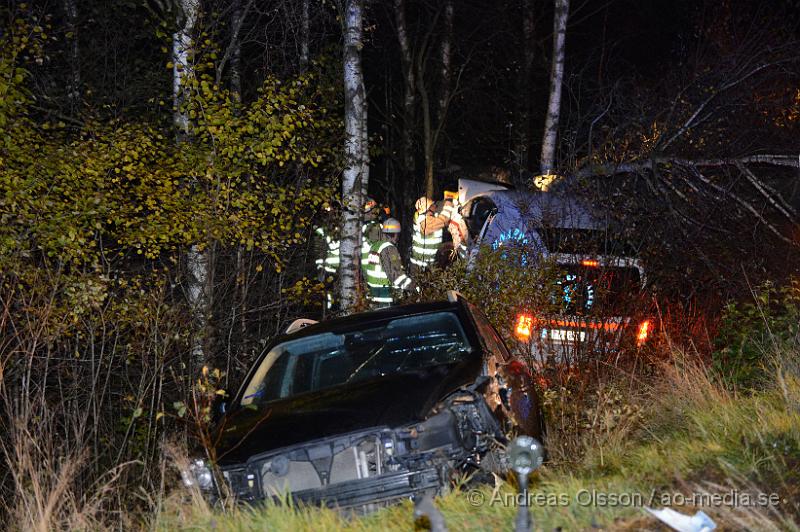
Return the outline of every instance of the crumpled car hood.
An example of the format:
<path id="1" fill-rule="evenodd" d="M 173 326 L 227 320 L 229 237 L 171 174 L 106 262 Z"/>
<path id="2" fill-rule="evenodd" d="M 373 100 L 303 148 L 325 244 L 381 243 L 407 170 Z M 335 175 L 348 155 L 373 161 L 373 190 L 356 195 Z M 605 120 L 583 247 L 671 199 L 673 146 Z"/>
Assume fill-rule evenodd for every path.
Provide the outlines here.
<path id="1" fill-rule="evenodd" d="M 396 427 L 422 420 L 439 401 L 452 391 L 475 380 L 480 372 L 480 361 L 473 359 L 454 365 L 437 366 L 418 371 L 385 376 L 271 402 L 256 410 L 243 408 L 231 412 L 222 419 L 218 428 L 217 460 L 221 466 L 244 462 L 251 456 L 287 446 L 368 428 L 381 426 Z"/>

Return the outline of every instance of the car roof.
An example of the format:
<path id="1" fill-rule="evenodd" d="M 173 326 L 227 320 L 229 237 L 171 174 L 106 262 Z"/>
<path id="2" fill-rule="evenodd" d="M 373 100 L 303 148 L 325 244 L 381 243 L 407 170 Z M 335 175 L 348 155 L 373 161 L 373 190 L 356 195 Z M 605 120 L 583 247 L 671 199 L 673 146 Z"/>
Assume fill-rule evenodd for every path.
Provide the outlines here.
<path id="1" fill-rule="evenodd" d="M 352 314 L 342 317 L 329 319 L 315 324 L 304 327 L 293 333 L 281 335 L 273 339 L 272 344 L 276 344 L 289 339 L 295 339 L 327 332 L 343 332 L 358 328 L 363 328 L 366 324 L 407 316 L 440 311 L 463 309 L 465 300 L 459 297 L 455 302 L 447 301 L 440 301 L 399 305 L 376 310 Z"/>
<path id="2" fill-rule="evenodd" d="M 602 230 L 606 228 L 606 223 L 596 217 L 584 203 L 572 196 L 539 191 L 503 190 L 488 192 L 479 196 L 491 199 L 497 207 L 497 218 L 504 218 L 509 221 L 523 223 L 528 227 L 545 225 L 551 227 L 558 227 L 574 229 L 581 229 Z"/>

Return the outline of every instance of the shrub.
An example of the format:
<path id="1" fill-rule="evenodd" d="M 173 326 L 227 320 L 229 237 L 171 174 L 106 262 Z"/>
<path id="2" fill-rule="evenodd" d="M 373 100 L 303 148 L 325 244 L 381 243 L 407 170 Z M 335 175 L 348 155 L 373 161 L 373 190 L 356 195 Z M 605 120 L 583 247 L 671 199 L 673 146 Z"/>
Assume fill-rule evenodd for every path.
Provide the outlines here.
<path id="1" fill-rule="evenodd" d="M 800 281 L 794 278 L 787 286 L 777 287 L 770 283 L 763 284 L 754 291 L 752 301 L 741 303 L 732 302 L 724 308 L 718 336 L 715 341 L 715 350 L 712 355 L 712 367 L 716 375 L 731 387 L 750 388 L 762 385 L 767 375 L 765 366 L 770 364 L 769 353 L 783 347 L 790 349 L 797 346 L 800 336 Z"/>

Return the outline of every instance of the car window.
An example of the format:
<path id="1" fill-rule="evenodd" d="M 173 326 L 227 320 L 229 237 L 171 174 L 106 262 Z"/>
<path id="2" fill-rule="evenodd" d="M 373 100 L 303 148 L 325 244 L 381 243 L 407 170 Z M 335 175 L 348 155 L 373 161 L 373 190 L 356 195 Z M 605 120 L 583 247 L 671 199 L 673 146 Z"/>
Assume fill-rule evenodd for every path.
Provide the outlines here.
<path id="1" fill-rule="evenodd" d="M 467 305 L 474 320 L 479 333 L 489 351 L 499 356 L 505 360 L 510 359 L 510 355 L 502 339 L 483 312 L 478 308 L 469 302 Z"/>
<path id="2" fill-rule="evenodd" d="M 478 237 L 488 218 L 496 212 L 497 208 L 495 204 L 491 199 L 484 197 L 473 199 L 469 208 L 469 216 L 466 217 L 468 230 L 473 239 Z"/>
<path id="3" fill-rule="evenodd" d="M 347 383 L 446 364 L 458 363 L 474 351 L 457 315 L 451 312 L 437 312 L 374 322 L 362 330 L 340 333 L 328 332 L 284 342 L 271 349 L 264 358 L 245 389 L 241 402 L 245 406 L 319 390 Z"/>

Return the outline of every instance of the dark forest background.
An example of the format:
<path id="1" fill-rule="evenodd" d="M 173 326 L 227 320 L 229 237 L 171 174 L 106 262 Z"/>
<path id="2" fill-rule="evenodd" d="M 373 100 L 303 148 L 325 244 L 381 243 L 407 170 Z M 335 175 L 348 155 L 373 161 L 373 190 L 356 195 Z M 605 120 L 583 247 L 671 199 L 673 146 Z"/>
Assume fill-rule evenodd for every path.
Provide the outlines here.
<path id="1" fill-rule="evenodd" d="M 347 3 L 339 0 L 201 0 L 189 31 L 185 0 L 7 0 L 0 8 L 0 361 L 0 448 L 9 467 L 0 470 L 0 494 L 17 493 L 1 508 L 8 516 L 40 515 L 46 507 L 34 494 L 66 484 L 71 495 L 58 504 L 59 516 L 94 503 L 109 515 L 128 507 L 151 508 L 164 491 L 165 440 L 185 440 L 205 422 L 217 389 L 230 389 L 267 342 L 297 316 L 321 317 L 325 286 L 315 278 L 313 228 L 337 226 L 344 168 L 343 16 Z M 556 163 L 561 180 L 554 192 L 581 196 L 609 219 L 644 259 L 651 287 L 677 337 L 711 351 L 720 311 L 767 281 L 779 286 L 798 273 L 800 190 L 800 5 L 794 0 L 573 0 L 570 6 Z M 531 187 L 538 173 L 551 76 L 554 3 L 546 0 L 367 0 L 364 6 L 363 62 L 369 144 L 369 194 L 389 206 L 406 228 L 429 176 L 437 198 L 463 177 L 485 179 L 504 168 L 517 188 Z M 190 76 L 180 76 L 173 52 L 175 34 L 191 33 Z M 125 496 L 94 501 L 93 489 L 109 480 L 132 488 Z M 404 19 L 406 46 L 399 37 L 399 13 Z"/>

